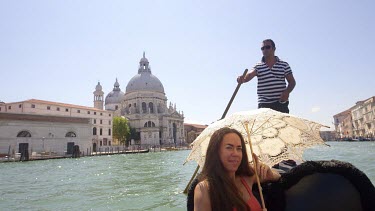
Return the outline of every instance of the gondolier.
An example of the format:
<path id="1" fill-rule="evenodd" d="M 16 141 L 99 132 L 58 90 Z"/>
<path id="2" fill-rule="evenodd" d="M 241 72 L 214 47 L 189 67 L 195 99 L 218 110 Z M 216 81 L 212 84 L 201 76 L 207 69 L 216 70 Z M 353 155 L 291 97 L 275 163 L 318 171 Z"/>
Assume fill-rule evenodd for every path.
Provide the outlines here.
<path id="1" fill-rule="evenodd" d="M 258 99 L 258 108 L 268 108 L 285 113 L 289 113 L 289 95 L 295 87 L 296 82 L 293 76 L 292 71 L 288 63 L 279 59 L 275 54 L 276 47 L 272 39 L 267 39 L 262 42 L 262 46 L 261 48 L 263 55 L 261 62 L 256 64 L 251 71 L 244 76 L 238 76 L 237 81 L 239 83 L 245 83 L 249 81 L 257 75 L 258 81 L 257 89 Z"/>

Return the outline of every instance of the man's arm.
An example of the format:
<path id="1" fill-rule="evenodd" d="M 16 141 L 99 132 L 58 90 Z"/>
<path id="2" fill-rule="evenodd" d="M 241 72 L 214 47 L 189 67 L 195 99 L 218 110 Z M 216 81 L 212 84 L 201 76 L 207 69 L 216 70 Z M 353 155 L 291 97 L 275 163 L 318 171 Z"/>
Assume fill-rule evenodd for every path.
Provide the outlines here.
<path id="1" fill-rule="evenodd" d="M 280 97 L 280 101 L 284 101 L 283 102 L 288 100 L 289 99 L 289 95 L 292 91 L 294 88 L 296 84 L 296 82 L 294 78 L 292 73 L 291 73 L 286 76 L 286 81 L 287 79 L 288 84 L 287 88 L 283 91 Z"/>
<path id="2" fill-rule="evenodd" d="M 239 76 L 238 75 L 237 82 L 240 83 L 245 83 L 249 81 L 257 75 L 256 71 L 253 68 L 253 70 L 245 75 L 245 77 L 241 76 L 243 75 Z"/>

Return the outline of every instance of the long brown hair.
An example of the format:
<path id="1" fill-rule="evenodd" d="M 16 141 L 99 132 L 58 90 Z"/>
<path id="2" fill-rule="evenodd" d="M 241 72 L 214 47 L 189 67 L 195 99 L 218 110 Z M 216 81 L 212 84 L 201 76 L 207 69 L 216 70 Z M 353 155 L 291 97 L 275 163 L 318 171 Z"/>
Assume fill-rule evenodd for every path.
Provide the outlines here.
<path id="1" fill-rule="evenodd" d="M 242 151 L 242 159 L 238 169 L 235 174 L 239 176 L 252 176 L 254 173 L 252 169 L 250 168 L 248 158 L 246 152 L 246 148 L 244 140 L 240 132 L 234 129 L 224 127 L 214 132 L 211 138 L 207 149 L 205 163 L 201 173 L 198 177 L 199 181 L 207 180 L 208 184 L 210 199 L 212 210 L 233 210 L 234 206 L 238 210 L 250 210 L 250 208 L 247 204 L 243 199 L 238 189 L 232 179 L 230 179 L 220 159 L 219 153 L 221 144 L 225 135 L 230 133 L 234 133 L 238 135 L 241 139 Z"/>

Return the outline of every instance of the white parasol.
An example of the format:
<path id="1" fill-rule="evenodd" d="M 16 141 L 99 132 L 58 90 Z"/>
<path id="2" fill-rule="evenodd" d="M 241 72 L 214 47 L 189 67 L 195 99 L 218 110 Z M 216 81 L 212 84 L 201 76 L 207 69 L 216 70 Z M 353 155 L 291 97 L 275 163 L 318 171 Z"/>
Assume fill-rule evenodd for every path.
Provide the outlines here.
<path id="1" fill-rule="evenodd" d="M 302 156 L 305 149 L 314 145 L 325 144 L 321 137 L 319 132 L 321 127 L 328 127 L 318 123 L 301 118 L 288 114 L 272 110 L 272 109 L 263 108 L 251 111 L 238 112 L 231 115 L 210 125 L 196 138 L 192 144 L 192 150 L 185 162 L 185 163 L 191 160 L 195 160 L 199 166 L 203 167 L 205 160 L 205 156 L 209 141 L 213 132 L 223 127 L 227 127 L 236 129 L 243 134 L 247 149 L 249 160 L 251 160 L 252 156 L 249 142 L 251 141 L 254 153 L 258 155 L 260 161 L 270 166 L 272 166 L 284 160 L 290 159 L 302 161 Z M 246 124 L 249 129 L 249 135 L 246 131 Z"/>

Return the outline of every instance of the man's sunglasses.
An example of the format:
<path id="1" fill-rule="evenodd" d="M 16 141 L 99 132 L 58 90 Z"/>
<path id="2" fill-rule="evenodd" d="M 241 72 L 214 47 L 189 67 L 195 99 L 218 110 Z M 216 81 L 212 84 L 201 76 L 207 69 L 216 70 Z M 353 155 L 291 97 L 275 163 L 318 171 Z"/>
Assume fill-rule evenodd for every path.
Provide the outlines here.
<path id="1" fill-rule="evenodd" d="M 261 50 L 267 49 L 271 49 L 271 46 L 270 45 L 266 45 L 266 46 L 261 47 Z"/>

